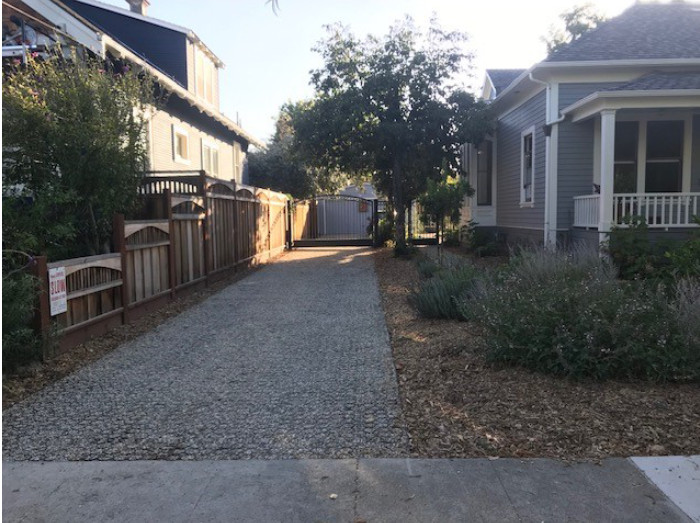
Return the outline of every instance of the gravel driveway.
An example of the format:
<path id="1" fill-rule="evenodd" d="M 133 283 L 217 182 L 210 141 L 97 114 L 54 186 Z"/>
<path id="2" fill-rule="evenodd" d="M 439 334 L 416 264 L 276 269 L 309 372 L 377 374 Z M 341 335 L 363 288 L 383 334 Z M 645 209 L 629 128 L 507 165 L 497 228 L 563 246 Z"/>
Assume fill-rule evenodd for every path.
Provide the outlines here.
<path id="1" fill-rule="evenodd" d="M 388 339 L 369 248 L 321 248 L 293 251 L 275 263 L 247 277 L 100 360 L 3 413 L 3 455 L 8 460 L 100 460 L 383 457 L 406 455 L 407 441 L 405 430 L 398 420 L 398 394 Z"/>

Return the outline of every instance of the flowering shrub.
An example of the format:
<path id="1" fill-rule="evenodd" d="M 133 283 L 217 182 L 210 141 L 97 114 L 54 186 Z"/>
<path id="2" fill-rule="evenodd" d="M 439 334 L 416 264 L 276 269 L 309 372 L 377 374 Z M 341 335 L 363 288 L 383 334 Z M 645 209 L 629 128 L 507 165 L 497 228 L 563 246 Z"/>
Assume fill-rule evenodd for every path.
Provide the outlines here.
<path id="1" fill-rule="evenodd" d="M 469 319 L 469 316 L 460 310 L 458 300 L 467 295 L 473 290 L 478 279 L 478 274 L 476 268 L 472 266 L 464 266 L 453 269 L 437 270 L 437 265 L 434 272 L 428 271 L 426 266 L 426 274 L 430 272 L 431 276 L 420 284 L 418 290 L 411 294 L 410 300 L 422 316 L 429 318 L 462 319 Z"/>
<path id="2" fill-rule="evenodd" d="M 700 285 L 696 282 L 661 285 L 641 281 L 631 282 L 618 280 L 615 268 L 594 254 L 530 251 L 517 255 L 498 280 L 481 293 L 478 303 L 461 301 L 460 309 L 479 309 L 478 316 L 486 331 L 485 337 L 488 354 L 492 361 L 520 365 L 533 370 L 576 378 L 591 377 L 597 379 L 621 378 L 660 381 L 700 381 Z"/>

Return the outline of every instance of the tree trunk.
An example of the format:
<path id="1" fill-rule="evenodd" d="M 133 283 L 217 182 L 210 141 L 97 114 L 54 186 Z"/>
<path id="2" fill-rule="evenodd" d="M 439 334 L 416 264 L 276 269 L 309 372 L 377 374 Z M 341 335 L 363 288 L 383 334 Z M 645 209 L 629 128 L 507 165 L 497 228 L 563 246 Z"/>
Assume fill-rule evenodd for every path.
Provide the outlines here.
<path id="1" fill-rule="evenodd" d="M 399 254 L 406 252 L 406 211 L 403 199 L 403 174 L 398 156 L 394 158 L 394 164 L 392 172 L 393 194 L 393 201 L 396 214 L 395 225 L 395 251 Z"/>

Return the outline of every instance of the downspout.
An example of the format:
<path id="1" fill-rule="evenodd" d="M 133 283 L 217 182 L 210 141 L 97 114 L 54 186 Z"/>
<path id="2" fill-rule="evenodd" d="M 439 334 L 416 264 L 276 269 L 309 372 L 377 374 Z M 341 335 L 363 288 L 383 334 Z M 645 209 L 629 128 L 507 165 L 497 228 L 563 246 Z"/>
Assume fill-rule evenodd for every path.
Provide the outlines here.
<path id="1" fill-rule="evenodd" d="M 545 136 L 545 182 L 544 229 L 544 245 L 549 248 L 556 247 L 556 227 L 553 235 L 552 232 L 552 205 L 554 208 L 553 212 L 557 213 L 557 208 L 556 201 L 553 205 L 550 201 L 552 198 L 552 182 L 551 133 L 552 127 L 556 124 L 560 123 L 565 120 L 565 116 L 559 116 L 558 103 L 558 95 L 557 98 L 557 107 L 552 107 L 551 94 L 552 87 L 550 83 L 535 78 L 531 70 L 527 76 L 533 82 L 545 86 L 546 90 L 546 109 L 544 130 Z M 550 120 L 552 112 L 557 115 L 557 118 Z"/>

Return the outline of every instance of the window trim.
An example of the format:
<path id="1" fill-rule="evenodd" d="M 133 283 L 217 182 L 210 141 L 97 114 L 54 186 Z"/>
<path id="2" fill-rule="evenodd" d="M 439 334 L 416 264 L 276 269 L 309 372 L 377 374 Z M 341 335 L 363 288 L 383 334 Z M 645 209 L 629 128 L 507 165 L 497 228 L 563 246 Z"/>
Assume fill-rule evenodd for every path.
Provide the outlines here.
<path id="1" fill-rule="evenodd" d="M 533 125 L 521 132 L 520 143 L 520 199 L 519 203 L 521 208 L 529 208 L 534 207 L 535 199 L 535 167 L 536 153 L 535 126 Z M 525 200 L 525 160 L 524 147 L 525 139 L 528 135 L 532 135 L 532 145 L 531 164 L 532 164 L 530 185 L 531 185 L 529 200 Z"/>
<path id="2" fill-rule="evenodd" d="M 201 168 L 206 171 L 204 164 L 205 148 L 206 146 L 210 152 L 210 165 L 213 166 L 214 164 L 213 160 L 214 158 L 213 151 L 216 151 L 216 170 L 212 169 L 211 168 L 211 172 L 206 173 L 212 176 L 218 177 L 220 170 L 220 148 L 218 144 L 214 141 L 202 137 L 201 142 Z"/>
<path id="3" fill-rule="evenodd" d="M 175 124 L 172 124 L 172 134 L 173 160 L 178 163 L 189 165 L 191 164 L 191 152 L 189 134 L 188 130 Z M 183 157 L 178 153 L 177 140 L 177 135 L 184 136 L 186 141 L 187 157 Z"/>

